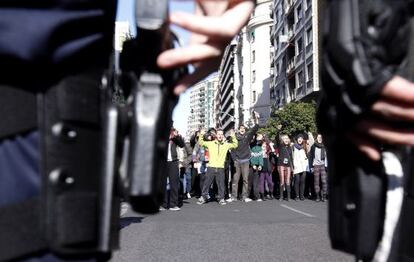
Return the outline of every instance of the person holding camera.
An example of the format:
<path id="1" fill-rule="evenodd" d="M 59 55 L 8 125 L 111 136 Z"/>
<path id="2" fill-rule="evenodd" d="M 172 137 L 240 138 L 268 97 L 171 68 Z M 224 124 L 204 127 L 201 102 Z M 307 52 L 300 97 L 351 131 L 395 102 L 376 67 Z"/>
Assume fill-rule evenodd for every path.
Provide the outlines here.
<path id="1" fill-rule="evenodd" d="M 166 186 L 165 188 L 166 192 L 165 191 L 164 201 L 160 210 L 164 210 L 169 208 L 169 210 L 175 211 L 179 211 L 180 209 L 178 206 L 178 200 L 179 194 L 178 196 L 180 182 L 179 173 L 179 161 L 177 151 L 177 147 L 183 148 L 185 145 L 183 138 L 179 135 L 177 130 L 175 128 L 171 128 L 168 147 L 167 156 L 167 174 L 166 180 L 168 177 L 170 189 L 168 194 Z"/>

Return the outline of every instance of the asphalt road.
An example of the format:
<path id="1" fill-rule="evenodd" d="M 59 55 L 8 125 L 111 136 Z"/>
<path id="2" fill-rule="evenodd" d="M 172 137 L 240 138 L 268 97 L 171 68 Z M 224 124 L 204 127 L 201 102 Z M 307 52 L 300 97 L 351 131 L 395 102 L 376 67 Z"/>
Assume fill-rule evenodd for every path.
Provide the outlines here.
<path id="1" fill-rule="evenodd" d="M 270 200 L 259 202 L 244 203 L 239 201 L 222 206 L 215 202 L 208 203 L 201 206 L 197 205 L 195 199 L 186 200 L 181 211 L 163 211 L 156 215 L 150 216 L 136 214 L 129 210 L 121 219 L 121 250 L 115 253 L 112 260 L 117 262 L 146 261 L 235 261 L 239 262 L 264 261 L 327 261 L 331 262 L 342 261 L 355 261 L 352 257 L 343 253 L 331 250 L 327 234 L 327 204 L 306 200 L 302 202 Z"/>

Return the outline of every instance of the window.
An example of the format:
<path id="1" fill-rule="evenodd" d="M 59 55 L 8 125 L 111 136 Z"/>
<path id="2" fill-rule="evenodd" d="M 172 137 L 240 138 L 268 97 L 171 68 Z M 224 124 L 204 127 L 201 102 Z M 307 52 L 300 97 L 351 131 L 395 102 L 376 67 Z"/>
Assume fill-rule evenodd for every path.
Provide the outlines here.
<path id="1" fill-rule="evenodd" d="M 303 48 L 303 41 L 302 37 L 298 39 L 296 43 L 297 48 L 296 52 L 297 50 L 297 54 L 300 54 L 302 52 Z"/>
<path id="2" fill-rule="evenodd" d="M 250 42 L 253 43 L 255 42 L 255 31 L 251 31 L 250 34 Z"/>
<path id="3" fill-rule="evenodd" d="M 297 86 L 298 88 L 304 85 L 304 76 L 303 71 L 300 71 L 297 76 Z"/>
<path id="4" fill-rule="evenodd" d="M 302 19 L 302 6 L 303 5 L 299 4 L 296 10 L 296 12 L 297 22 Z"/>
<path id="5" fill-rule="evenodd" d="M 256 99 L 257 99 L 256 95 L 256 91 L 253 91 L 252 94 L 252 102 L 255 103 L 256 103 Z"/>
<path id="6" fill-rule="evenodd" d="M 311 81 L 313 78 L 313 63 L 311 63 L 307 65 L 307 81 Z"/>
<path id="7" fill-rule="evenodd" d="M 256 72 L 254 69 L 252 72 L 252 82 L 253 84 L 256 80 Z"/>
<path id="8" fill-rule="evenodd" d="M 306 8 L 307 8 L 311 7 L 312 3 L 312 0 L 306 0 Z"/>
<path id="9" fill-rule="evenodd" d="M 254 63 L 255 61 L 255 53 L 256 55 L 255 50 L 252 51 L 252 55 L 251 62 Z"/>
<path id="10" fill-rule="evenodd" d="M 307 29 L 306 32 L 306 45 L 310 45 L 308 44 L 312 43 L 312 27 L 311 27 Z"/>

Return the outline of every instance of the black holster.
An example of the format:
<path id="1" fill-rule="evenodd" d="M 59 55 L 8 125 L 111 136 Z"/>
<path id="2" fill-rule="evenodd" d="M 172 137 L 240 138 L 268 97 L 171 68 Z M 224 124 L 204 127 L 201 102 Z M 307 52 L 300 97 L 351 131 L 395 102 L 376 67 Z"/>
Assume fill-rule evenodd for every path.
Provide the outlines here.
<path id="1" fill-rule="evenodd" d="M 102 107 L 103 95 L 100 86 L 103 70 L 99 69 L 94 69 L 75 75 L 66 77 L 60 82 L 44 91 L 33 93 L 23 92 L 24 97 L 12 96 L 8 103 L 15 103 L 24 99 L 34 101 L 32 111 L 28 110 L 34 116 L 41 135 L 40 144 L 41 192 L 40 196 L 15 205 L 0 209 L 0 261 L 18 259 L 32 254 L 50 251 L 64 258 L 95 258 L 108 255 L 99 250 L 99 210 L 100 182 L 102 151 L 103 111 Z M 113 239 L 112 248 L 116 246 L 118 236 L 119 200 L 116 196 L 113 200 L 112 230 L 110 238 Z M 18 125 L 13 128 L 9 126 L 6 136 L 11 137 L 11 132 L 24 131 L 28 126 L 23 129 Z M 25 243 L 28 237 L 32 238 Z"/>

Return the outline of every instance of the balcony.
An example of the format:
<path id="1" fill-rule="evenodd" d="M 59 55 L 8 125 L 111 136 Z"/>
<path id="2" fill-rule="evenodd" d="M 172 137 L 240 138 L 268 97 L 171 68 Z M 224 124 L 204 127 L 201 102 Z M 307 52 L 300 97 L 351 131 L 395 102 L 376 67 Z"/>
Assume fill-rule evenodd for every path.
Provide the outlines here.
<path id="1" fill-rule="evenodd" d="M 284 4 L 285 8 L 285 14 L 288 14 L 293 10 L 294 0 L 285 0 Z"/>
<path id="2" fill-rule="evenodd" d="M 306 54 L 312 53 L 313 49 L 313 45 L 311 41 L 310 43 L 307 44 L 306 49 Z"/>
<path id="3" fill-rule="evenodd" d="M 291 41 L 294 36 L 294 29 L 293 28 L 289 28 L 288 30 L 287 37 L 288 35 L 288 40 Z"/>
<path id="4" fill-rule="evenodd" d="M 288 61 L 287 68 L 287 74 L 291 74 L 294 71 L 296 63 L 296 57 L 293 58 Z"/>
<path id="5" fill-rule="evenodd" d="M 305 12 L 305 15 L 306 19 L 310 18 L 312 15 L 312 6 L 309 6 Z"/>
<path id="6" fill-rule="evenodd" d="M 299 19 L 298 17 L 298 19 L 294 25 L 294 29 L 295 33 L 299 33 L 298 32 L 301 28 L 303 24 L 303 20 L 301 16 Z"/>
<path id="7" fill-rule="evenodd" d="M 302 98 L 306 95 L 306 92 L 305 85 L 303 85 L 299 86 L 296 90 L 296 95 L 295 93 L 296 100 L 300 100 Z"/>
<path id="8" fill-rule="evenodd" d="M 311 79 L 306 82 L 306 87 L 307 93 L 309 93 L 313 91 L 313 79 Z"/>
<path id="9" fill-rule="evenodd" d="M 301 63 L 303 62 L 303 55 L 302 51 L 296 56 L 295 57 L 295 65 L 297 66 Z"/>
<path id="10" fill-rule="evenodd" d="M 273 3 L 269 5 L 270 13 L 271 14 L 269 14 L 271 19 L 275 18 L 274 17 L 274 9 L 273 11 L 274 8 Z"/>

